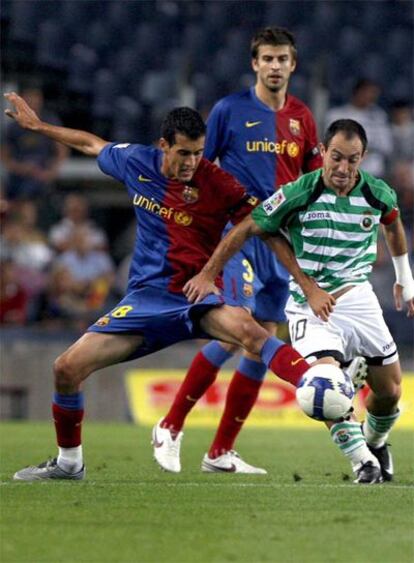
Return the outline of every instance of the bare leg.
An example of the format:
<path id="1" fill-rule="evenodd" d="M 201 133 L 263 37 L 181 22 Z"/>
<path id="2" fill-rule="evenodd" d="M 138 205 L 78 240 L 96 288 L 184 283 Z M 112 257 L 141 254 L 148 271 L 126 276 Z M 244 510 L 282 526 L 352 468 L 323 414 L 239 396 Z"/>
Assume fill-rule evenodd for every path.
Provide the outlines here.
<path id="1" fill-rule="evenodd" d="M 399 361 L 386 366 L 370 366 L 367 381 L 371 390 L 366 400 L 366 406 L 368 411 L 374 415 L 381 416 L 385 416 L 396 412 L 399 399 L 401 395 L 401 370 Z"/>
<path id="2" fill-rule="evenodd" d="M 245 309 L 237 307 L 232 307 L 226 305 L 210 310 L 201 320 L 200 325 L 208 334 L 217 339 L 229 343 L 243 346 L 249 353 L 260 357 L 261 350 L 268 337 L 267 331 L 257 323 Z"/>
<path id="3" fill-rule="evenodd" d="M 57 458 L 34 467 L 25 468 L 14 475 L 14 479 L 19 480 L 32 481 L 44 479 L 84 479 L 85 473 L 81 440 L 81 430 L 84 411 L 83 406 L 83 395 L 80 391 L 81 383 L 94 371 L 127 359 L 142 342 L 142 337 L 138 335 L 123 335 L 94 333 L 90 332 L 85 334 L 56 360 L 54 365 L 55 383 L 56 392 L 54 396 L 52 409 L 59 449 Z"/>
<path id="4" fill-rule="evenodd" d="M 60 393 L 66 394 L 78 391 L 82 382 L 92 373 L 97 370 L 120 362 L 129 357 L 142 342 L 143 338 L 139 335 L 128 335 L 108 334 L 88 332 L 86 333 L 60 356 L 56 360 L 54 366 L 55 382 L 56 390 Z"/>

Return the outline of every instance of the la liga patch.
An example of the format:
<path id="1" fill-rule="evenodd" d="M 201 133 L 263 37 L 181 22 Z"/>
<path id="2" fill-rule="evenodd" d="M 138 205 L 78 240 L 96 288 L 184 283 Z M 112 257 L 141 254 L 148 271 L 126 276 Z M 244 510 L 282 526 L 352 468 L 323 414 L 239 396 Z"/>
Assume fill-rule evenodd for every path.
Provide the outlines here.
<path id="1" fill-rule="evenodd" d="M 262 204 L 264 212 L 267 214 L 265 215 L 271 215 L 286 199 L 286 197 L 281 189 L 274 194 L 266 200 Z"/>

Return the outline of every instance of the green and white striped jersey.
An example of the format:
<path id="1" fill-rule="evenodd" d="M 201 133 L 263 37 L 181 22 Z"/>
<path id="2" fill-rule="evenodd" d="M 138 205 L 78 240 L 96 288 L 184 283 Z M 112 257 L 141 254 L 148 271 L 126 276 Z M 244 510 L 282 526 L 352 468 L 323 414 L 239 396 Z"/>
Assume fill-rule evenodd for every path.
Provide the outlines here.
<path id="1" fill-rule="evenodd" d="M 382 180 L 375 178 L 360 169 L 360 180 L 347 196 L 338 196 L 334 190 L 325 186 L 322 179 L 322 168 L 283 186 L 253 211 L 252 216 L 257 225 L 266 232 L 275 233 L 280 230 L 287 232 L 297 259 L 303 271 L 313 277 L 320 287 L 331 293 L 343 287 L 361 283 L 367 280 L 376 259 L 379 224 L 392 222 L 398 215 L 396 195 L 393 189 Z M 291 279 L 290 290 L 294 300 L 300 303 L 305 301 L 305 297 L 297 284 Z"/>

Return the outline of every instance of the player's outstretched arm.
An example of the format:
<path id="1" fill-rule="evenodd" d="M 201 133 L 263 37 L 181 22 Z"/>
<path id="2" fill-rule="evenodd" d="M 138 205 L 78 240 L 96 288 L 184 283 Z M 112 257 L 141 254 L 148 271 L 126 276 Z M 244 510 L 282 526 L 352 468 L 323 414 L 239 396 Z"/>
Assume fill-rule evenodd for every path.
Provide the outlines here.
<path id="1" fill-rule="evenodd" d="M 98 156 L 102 149 L 108 142 L 93 134 L 83 131 L 52 125 L 42 121 L 39 117 L 30 107 L 23 98 L 14 92 L 4 94 L 5 98 L 9 101 L 14 109 L 6 109 L 5 114 L 14 119 L 22 128 L 37 132 L 65 145 L 90 156 Z"/>
<path id="2" fill-rule="evenodd" d="M 293 277 L 301 288 L 312 310 L 317 317 L 324 321 L 328 321 L 329 316 L 332 312 L 336 302 L 334 297 L 319 287 L 313 278 L 309 276 L 302 271 L 291 246 L 287 240 L 281 235 L 273 235 L 264 241 L 277 256 L 279 260 Z"/>
<path id="3" fill-rule="evenodd" d="M 403 303 L 405 302 L 407 306 L 407 317 L 414 317 L 414 281 L 409 262 L 407 244 L 404 228 L 400 217 L 388 225 L 383 225 L 383 230 L 392 259 L 396 275 L 396 281 L 393 288 L 394 298 L 396 309 L 400 311 L 403 309 Z"/>
<path id="4" fill-rule="evenodd" d="M 250 214 L 244 220 L 230 230 L 227 235 L 223 238 L 208 261 L 199 273 L 188 281 L 184 286 L 183 291 L 187 298 L 190 302 L 199 303 L 207 294 L 220 292 L 214 284 L 215 280 L 220 273 L 227 262 L 234 254 L 240 250 L 246 240 L 255 235 L 261 236 L 264 232 L 253 220 Z"/>

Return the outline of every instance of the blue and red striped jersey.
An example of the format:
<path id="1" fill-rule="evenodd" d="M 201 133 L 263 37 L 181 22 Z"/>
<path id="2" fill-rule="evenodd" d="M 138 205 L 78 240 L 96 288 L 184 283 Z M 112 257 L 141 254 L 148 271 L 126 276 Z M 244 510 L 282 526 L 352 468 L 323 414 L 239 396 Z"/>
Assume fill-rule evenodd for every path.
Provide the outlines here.
<path id="1" fill-rule="evenodd" d="M 292 95 L 288 95 L 284 107 L 278 111 L 274 111 L 258 99 L 253 88 L 222 98 L 212 109 L 207 122 L 207 132 L 204 156 L 211 161 L 219 159 L 221 167 L 236 177 L 248 190 L 251 194 L 262 200 L 267 199 L 281 185 L 297 179 L 300 174 L 311 171 L 322 166 L 322 162 L 319 152 L 316 126 L 310 110 L 305 104 Z"/>
<path id="2" fill-rule="evenodd" d="M 225 225 L 230 220 L 235 223 L 251 212 L 257 201 L 248 195 L 245 189 L 229 174 L 207 160 L 202 159 L 190 183 L 186 184 L 166 178 L 161 172 L 162 152 L 154 147 L 135 144 L 118 144 L 112 143 L 105 146 L 98 158 L 98 163 L 102 171 L 125 184 L 133 204 L 137 221 L 137 233 L 129 278 L 128 291 L 143 285 L 155 286 L 174 292 L 181 292 L 183 285 L 203 267 L 219 242 Z"/>

